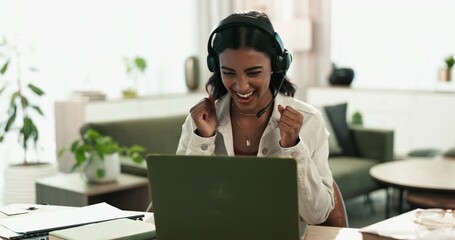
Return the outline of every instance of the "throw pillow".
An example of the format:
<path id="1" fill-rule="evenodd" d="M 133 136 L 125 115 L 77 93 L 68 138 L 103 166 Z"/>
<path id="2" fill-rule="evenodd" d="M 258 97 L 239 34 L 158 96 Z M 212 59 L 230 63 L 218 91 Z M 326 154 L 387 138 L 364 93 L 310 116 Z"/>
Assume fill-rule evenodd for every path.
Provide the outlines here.
<path id="1" fill-rule="evenodd" d="M 325 106 L 324 108 L 335 133 L 337 140 L 343 151 L 343 155 L 350 156 L 358 156 L 357 150 L 355 146 L 354 138 L 352 132 L 349 127 L 346 120 L 347 107 L 347 103 L 343 103 L 335 105 L 329 106 Z"/>
<path id="2" fill-rule="evenodd" d="M 341 155 L 343 151 L 338 142 L 331 124 L 329 119 L 324 108 L 325 107 L 317 107 L 323 117 L 323 119 L 325 123 L 326 128 L 329 133 L 328 143 L 329 145 L 329 155 L 332 156 Z"/>

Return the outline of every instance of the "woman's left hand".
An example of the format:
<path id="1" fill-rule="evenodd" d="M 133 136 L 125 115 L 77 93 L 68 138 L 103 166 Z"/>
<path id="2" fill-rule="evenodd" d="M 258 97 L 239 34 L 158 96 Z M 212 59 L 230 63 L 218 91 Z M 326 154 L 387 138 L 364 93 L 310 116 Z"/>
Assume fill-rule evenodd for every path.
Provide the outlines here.
<path id="1" fill-rule="evenodd" d="M 280 143 L 281 147 L 285 148 L 294 146 L 298 143 L 300 130 L 304 119 L 302 114 L 291 107 L 288 106 L 284 107 L 278 104 L 278 110 L 281 115 L 280 120 L 278 125 L 280 132 L 281 138 Z"/>

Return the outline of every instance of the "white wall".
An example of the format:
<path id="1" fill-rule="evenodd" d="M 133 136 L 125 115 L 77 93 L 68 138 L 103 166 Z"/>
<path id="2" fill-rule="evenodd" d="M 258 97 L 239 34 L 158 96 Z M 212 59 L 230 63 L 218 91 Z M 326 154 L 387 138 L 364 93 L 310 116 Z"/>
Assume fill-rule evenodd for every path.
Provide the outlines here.
<path id="1" fill-rule="evenodd" d="M 356 74 L 352 87 L 357 88 L 379 88 L 425 90 L 432 90 L 438 87 L 438 70 L 445 65 L 444 60 L 450 54 L 455 55 L 455 33 L 453 24 L 455 1 L 449 0 L 402 0 L 398 1 L 392 0 L 332 0 L 332 19 L 331 56 L 333 61 L 341 66 L 354 68 Z"/>
<path id="2" fill-rule="evenodd" d="M 121 89 L 128 84 L 123 58 L 139 55 L 145 58 L 149 66 L 145 76 L 140 83 L 139 94 L 146 95 L 166 93 L 187 93 L 184 78 L 184 61 L 189 55 L 199 55 L 197 14 L 197 0 L 171 1 L 130 0 L 126 1 L 94 0 L 0 0 L 0 37 L 6 35 L 14 44 L 18 44 L 24 53 L 22 59 L 25 64 L 36 68 L 40 71 L 33 75 L 23 75 L 25 80 L 29 80 L 47 92 L 39 105 L 45 113 L 45 118 L 35 118 L 40 132 L 40 140 L 37 154 L 32 154 L 31 159 L 56 162 L 54 110 L 54 101 L 68 98 L 74 90 L 99 90 L 106 94 L 108 98 L 118 98 L 121 94 Z M 23 154 L 15 136 L 11 135 L 0 146 L 0 170 L 6 164 L 22 161 Z M 0 100 L 0 121 L 4 121 L 8 99 L 7 95 L 1 95 Z M 0 78 L 0 88 L 7 82 Z M 0 188 L 2 183 L 0 177 Z"/>

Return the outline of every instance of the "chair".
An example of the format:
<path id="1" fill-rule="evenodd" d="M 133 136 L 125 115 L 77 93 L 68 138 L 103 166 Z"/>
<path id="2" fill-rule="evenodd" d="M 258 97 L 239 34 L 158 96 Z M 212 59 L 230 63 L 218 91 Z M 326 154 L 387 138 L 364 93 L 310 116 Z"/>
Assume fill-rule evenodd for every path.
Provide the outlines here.
<path id="1" fill-rule="evenodd" d="M 329 215 L 326 221 L 320 224 L 316 224 L 319 226 L 323 226 L 342 227 L 348 227 L 348 220 L 344 202 L 341 192 L 338 186 L 334 180 L 333 184 L 334 194 L 335 204 L 334 208 Z"/>

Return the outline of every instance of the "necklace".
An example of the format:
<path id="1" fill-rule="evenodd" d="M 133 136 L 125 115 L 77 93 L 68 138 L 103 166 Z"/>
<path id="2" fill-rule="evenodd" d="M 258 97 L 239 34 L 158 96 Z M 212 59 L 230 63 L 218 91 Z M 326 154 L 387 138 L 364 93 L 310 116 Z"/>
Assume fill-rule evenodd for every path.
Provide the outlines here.
<path id="1" fill-rule="evenodd" d="M 261 124 L 254 133 L 253 135 L 249 136 L 247 136 L 245 132 L 241 126 L 239 121 L 238 120 L 237 118 L 236 121 L 236 122 L 242 133 L 246 139 L 246 146 L 247 148 L 251 147 L 252 143 L 252 140 L 257 134 L 262 127 Z"/>
<path id="2" fill-rule="evenodd" d="M 254 113 L 245 113 L 241 112 L 233 102 L 231 102 L 232 107 L 233 106 L 237 113 L 241 114 L 239 115 L 250 116 L 256 116 L 256 114 Z"/>

